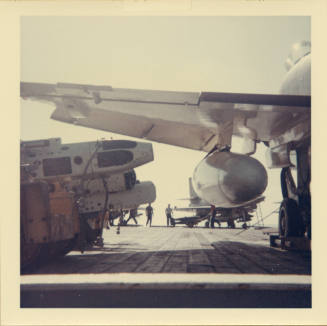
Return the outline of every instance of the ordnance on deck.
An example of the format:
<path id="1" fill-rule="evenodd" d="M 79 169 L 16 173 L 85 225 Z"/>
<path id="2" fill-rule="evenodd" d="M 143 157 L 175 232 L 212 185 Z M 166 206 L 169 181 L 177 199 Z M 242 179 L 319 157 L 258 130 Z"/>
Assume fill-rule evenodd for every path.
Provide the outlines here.
<path id="1" fill-rule="evenodd" d="M 87 142 L 68 144 L 61 144 L 60 138 L 42 140 L 21 142 L 21 260 L 23 268 L 43 258 L 67 253 L 75 247 L 83 251 L 88 244 L 101 244 L 104 220 L 109 211 L 109 207 L 121 210 L 136 207 L 141 204 L 155 200 L 155 186 L 150 182 L 137 182 L 134 168 L 153 160 L 152 144 L 122 140 Z"/>
<path id="2" fill-rule="evenodd" d="M 156 192 L 154 184 L 148 181 L 142 182 L 136 180 L 133 188 L 118 192 L 110 192 L 108 203 L 108 209 L 110 213 L 108 217 L 110 224 L 112 225 L 114 219 L 119 218 L 122 214 L 122 212 L 127 212 L 138 207 L 143 204 L 154 201 L 156 197 Z M 99 208 L 103 207 L 102 203 L 106 195 L 100 180 L 93 180 L 88 183 L 88 194 L 83 198 L 83 202 L 80 203 L 80 213 L 86 216 L 99 213 Z"/>
<path id="3" fill-rule="evenodd" d="M 124 218 L 125 213 L 132 209 L 134 209 L 143 204 L 154 201 L 156 197 L 156 192 L 154 184 L 148 181 L 144 182 L 139 182 L 136 180 L 131 189 L 126 189 L 125 191 L 115 192 L 108 192 L 110 193 L 107 206 L 104 202 L 106 197 L 106 192 L 101 184 L 100 180 L 96 179 L 90 181 L 87 186 L 87 193 L 79 203 L 79 210 L 82 220 L 87 222 L 87 225 L 85 226 L 88 230 L 89 241 L 95 241 L 97 237 L 99 237 L 104 225 L 102 220 L 103 208 L 104 206 L 108 212 L 109 216 L 112 216 L 109 222 L 113 224 L 113 218 L 120 218 L 119 226 L 125 225 Z M 109 178 L 108 185 L 111 178 Z M 133 173 L 135 175 L 134 170 Z"/>

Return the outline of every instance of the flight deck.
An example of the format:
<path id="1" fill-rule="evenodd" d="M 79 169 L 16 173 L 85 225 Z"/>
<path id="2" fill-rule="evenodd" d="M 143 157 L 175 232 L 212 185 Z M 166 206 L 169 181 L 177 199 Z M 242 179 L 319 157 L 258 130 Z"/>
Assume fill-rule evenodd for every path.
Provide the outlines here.
<path id="1" fill-rule="evenodd" d="M 104 246 L 91 248 L 82 253 L 75 251 L 28 272 L 21 276 L 21 307 L 119 307 L 123 308 L 152 307 L 208 307 L 237 307 L 241 308 L 256 307 L 311 307 L 311 251 L 287 251 L 269 247 L 269 233 L 273 229 L 263 228 L 237 229 L 219 228 L 211 229 L 200 227 L 174 227 L 156 226 L 148 227 L 132 225 L 120 228 L 120 235 L 115 226 L 103 231 Z"/>

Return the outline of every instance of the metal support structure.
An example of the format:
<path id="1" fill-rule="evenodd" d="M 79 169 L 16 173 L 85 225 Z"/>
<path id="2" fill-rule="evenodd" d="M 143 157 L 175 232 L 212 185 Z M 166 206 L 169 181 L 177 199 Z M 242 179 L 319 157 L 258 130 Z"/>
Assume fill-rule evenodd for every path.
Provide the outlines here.
<path id="1" fill-rule="evenodd" d="M 264 221 L 262 216 L 262 212 L 260 204 L 257 204 L 256 214 L 257 220 L 257 224 L 258 226 L 262 226 L 263 227 L 264 225 Z"/>

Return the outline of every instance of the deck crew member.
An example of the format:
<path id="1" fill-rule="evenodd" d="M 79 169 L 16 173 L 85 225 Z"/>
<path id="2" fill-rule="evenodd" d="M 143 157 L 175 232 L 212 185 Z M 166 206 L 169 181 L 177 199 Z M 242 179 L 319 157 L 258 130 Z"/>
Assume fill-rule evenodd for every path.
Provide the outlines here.
<path id="1" fill-rule="evenodd" d="M 171 216 L 172 212 L 172 210 L 170 206 L 170 204 L 168 204 L 168 206 L 165 211 L 167 218 L 167 225 L 168 227 L 171 223 L 171 219 L 173 217 Z"/>
<path id="2" fill-rule="evenodd" d="M 135 224 L 139 224 L 138 223 L 136 219 L 137 213 L 137 208 L 133 208 L 135 209 L 131 209 L 129 213 L 129 217 L 126 222 L 127 225 L 129 221 L 131 219 L 133 219 L 135 223 Z"/>
<path id="3" fill-rule="evenodd" d="M 211 228 L 214 228 L 214 224 L 216 221 L 219 225 L 219 227 L 221 226 L 220 222 L 215 219 L 216 215 L 216 207 L 213 205 L 211 205 L 210 214 L 210 224 L 209 224 Z"/>
<path id="4" fill-rule="evenodd" d="M 151 207 L 151 203 L 148 203 L 150 204 L 146 207 L 146 211 L 147 219 L 146 226 L 147 226 L 149 222 L 150 226 L 151 228 L 152 220 L 153 212 L 153 208 Z"/>

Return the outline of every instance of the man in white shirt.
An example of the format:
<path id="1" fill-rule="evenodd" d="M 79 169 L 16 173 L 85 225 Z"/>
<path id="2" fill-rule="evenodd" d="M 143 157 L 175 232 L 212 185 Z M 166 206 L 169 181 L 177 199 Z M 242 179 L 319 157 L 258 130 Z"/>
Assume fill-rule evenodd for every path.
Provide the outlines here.
<path id="1" fill-rule="evenodd" d="M 165 211 L 167 218 L 167 225 L 168 227 L 171 223 L 171 219 L 173 217 L 171 216 L 172 212 L 172 210 L 170 206 L 170 204 L 168 204 L 168 206 Z"/>

